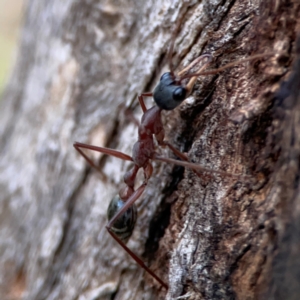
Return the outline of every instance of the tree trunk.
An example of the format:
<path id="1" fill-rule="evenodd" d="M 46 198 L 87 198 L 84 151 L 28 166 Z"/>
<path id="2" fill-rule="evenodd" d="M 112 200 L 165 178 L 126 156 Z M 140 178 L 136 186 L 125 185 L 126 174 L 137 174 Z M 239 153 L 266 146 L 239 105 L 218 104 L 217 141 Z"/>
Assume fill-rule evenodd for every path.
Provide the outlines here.
<path id="1" fill-rule="evenodd" d="M 299 259 L 300 233 L 299 159 L 300 149 L 300 45 L 296 56 L 296 38 L 300 21 L 298 1 L 176 1 L 52 1 L 30 0 L 27 8 L 18 59 L 2 101 L 0 139 L 1 146 L 0 203 L 0 270 L 0 299 L 283 299 L 296 299 L 300 292 L 300 263 Z M 167 70 L 167 54 L 176 23 L 180 25 L 174 47 L 174 62 L 177 72 L 204 52 L 213 55 L 212 69 L 260 53 L 274 54 L 251 62 L 241 63 L 218 74 L 199 77 L 192 95 L 178 108 L 163 114 L 167 140 L 183 152 L 187 152 L 190 161 L 210 169 L 240 175 L 234 176 L 211 173 L 198 176 L 190 169 L 154 162 L 154 173 L 143 195 L 138 201 L 138 221 L 128 246 L 146 262 L 169 286 L 169 291 L 164 290 L 127 255 L 106 231 L 106 211 L 109 202 L 122 185 L 124 174 L 131 164 L 90 151 L 88 155 L 99 163 L 100 173 L 90 168 L 71 145 L 76 141 L 117 149 L 129 154 L 137 137 L 137 128 L 124 108 L 130 107 L 137 119 L 142 116 L 136 96 L 142 92 L 153 90 L 163 72 Z M 147 108 L 154 104 L 147 98 Z M 174 156 L 163 150 L 164 155 Z M 293 63 L 295 71 L 291 74 Z"/>

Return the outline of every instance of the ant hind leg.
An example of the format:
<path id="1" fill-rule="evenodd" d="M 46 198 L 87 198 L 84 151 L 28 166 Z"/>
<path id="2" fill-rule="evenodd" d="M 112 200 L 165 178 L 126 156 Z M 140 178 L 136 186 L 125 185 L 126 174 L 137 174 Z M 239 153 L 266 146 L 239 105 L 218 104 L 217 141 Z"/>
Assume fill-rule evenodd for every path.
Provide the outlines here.
<path id="1" fill-rule="evenodd" d="M 138 264 L 156 280 L 166 289 L 168 289 L 168 285 L 159 278 L 151 269 L 146 266 L 142 259 L 137 256 L 134 252 L 130 250 L 120 238 L 114 233 L 113 228 L 114 223 L 129 209 L 142 194 L 144 192 L 145 188 L 147 185 L 147 183 L 143 183 L 124 203 L 124 204 L 110 220 L 107 224 L 106 227 L 109 233 L 118 243 L 135 261 Z"/>

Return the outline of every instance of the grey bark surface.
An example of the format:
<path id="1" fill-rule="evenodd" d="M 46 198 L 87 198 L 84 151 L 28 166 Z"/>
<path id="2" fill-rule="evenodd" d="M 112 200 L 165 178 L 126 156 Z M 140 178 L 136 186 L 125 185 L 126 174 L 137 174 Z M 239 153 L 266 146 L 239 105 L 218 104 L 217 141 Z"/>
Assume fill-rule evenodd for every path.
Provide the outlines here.
<path id="1" fill-rule="evenodd" d="M 295 299 L 300 293 L 300 264 L 298 256 L 300 224 L 299 173 L 300 130 L 299 61 L 297 65 L 295 40 L 299 31 L 299 5 L 297 1 L 146 1 L 30 0 L 27 6 L 18 59 L 1 102 L 0 119 L 0 291 L 1 299 L 268 299 Z M 204 52 L 214 56 L 213 68 L 260 53 L 274 52 L 274 55 L 253 62 L 240 64 L 217 75 L 199 77 L 192 95 L 177 109 L 163 114 L 167 139 L 180 150 L 188 153 L 189 160 L 208 168 L 242 175 L 237 177 L 204 174 L 199 177 L 191 170 L 154 162 L 155 171 L 138 204 L 138 223 L 128 244 L 170 287 L 166 292 L 126 254 L 109 235 L 105 228 L 108 203 L 121 187 L 123 176 L 130 164 L 89 151 L 89 156 L 99 163 L 100 173 L 90 168 L 71 145 L 76 141 L 113 148 L 129 154 L 137 136 L 137 129 L 123 111 L 129 106 L 136 117 L 142 117 L 136 96 L 145 91 L 152 91 L 163 72 L 168 70 L 166 57 L 175 24 L 180 21 L 181 25 L 174 46 L 174 60 L 177 72 Z M 296 75 L 290 75 L 294 63 Z M 154 104 L 147 98 L 147 107 Z M 165 150 L 164 155 L 173 156 Z"/>

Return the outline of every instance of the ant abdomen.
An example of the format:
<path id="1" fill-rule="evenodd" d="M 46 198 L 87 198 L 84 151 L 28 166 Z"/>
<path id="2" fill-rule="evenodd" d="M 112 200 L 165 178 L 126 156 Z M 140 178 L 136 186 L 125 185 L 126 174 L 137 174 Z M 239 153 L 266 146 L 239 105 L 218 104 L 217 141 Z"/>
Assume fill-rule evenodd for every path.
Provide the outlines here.
<path id="1" fill-rule="evenodd" d="M 185 88 L 181 85 L 177 83 L 176 83 L 174 75 L 170 72 L 166 72 L 161 76 L 159 84 L 156 87 L 153 93 L 153 98 L 157 105 L 160 109 L 168 110 L 172 110 L 182 103 L 186 96 L 187 92 L 186 88 Z"/>
<path id="2" fill-rule="evenodd" d="M 126 243 L 132 234 L 137 218 L 137 209 L 135 204 L 127 208 L 126 212 L 115 221 L 111 229 L 111 231 L 117 235 L 124 243 Z M 122 208 L 125 202 L 117 195 L 111 200 L 107 210 L 107 214 L 108 220 L 111 220 L 114 215 Z"/>

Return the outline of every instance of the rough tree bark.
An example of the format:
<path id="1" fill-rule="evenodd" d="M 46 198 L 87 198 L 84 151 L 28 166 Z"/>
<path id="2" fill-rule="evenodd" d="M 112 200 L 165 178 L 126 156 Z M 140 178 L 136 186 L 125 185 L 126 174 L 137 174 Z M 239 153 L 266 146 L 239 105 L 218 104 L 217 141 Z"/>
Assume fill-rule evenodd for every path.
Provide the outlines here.
<path id="1" fill-rule="evenodd" d="M 299 29 L 299 1 L 226 1 L 94 1 L 84 0 L 52 1 L 30 0 L 27 7 L 18 60 L 1 103 L 0 246 L 0 299 L 283 299 L 295 299 L 300 293 L 300 263 L 297 254 L 300 243 L 299 155 L 300 147 L 299 61 L 297 75 L 291 76 L 291 66 L 296 60 L 295 40 Z M 153 89 L 163 71 L 167 70 L 166 55 L 173 28 L 180 19 L 182 23 L 174 48 L 177 71 L 204 52 L 214 55 L 213 68 L 257 53 L 276 52 L 273 56 L 250 63 L 240 64 L 217 75 L 199 78 L 192 96 L 176 110 L 163 114 L 168 141 L 188 154 L 190 161 L 215 169 L 250 176 L 237 178 L 215 175 L 198 177 L 190 170 L 170 165 L 155 163 L 155 172 L 145 192 L 138 203 L 139 217 L 135 231 L 128 246 L 143 258 L 169 285 L 169 292 L 164 291 L 127 256 L 105 230 L 107 205 L 120 188 L 128 163 L 92 153 L 88 154 L 99 162 L 102 175 L 91 169 L 71 146 L 74 140 L 118 149 L 129 154 L 136 137 L 136 127 L 124 114 L 124 108 L 130 106 L 138 118 L 142 115 L 137 103 L 137 94 Z"/>

